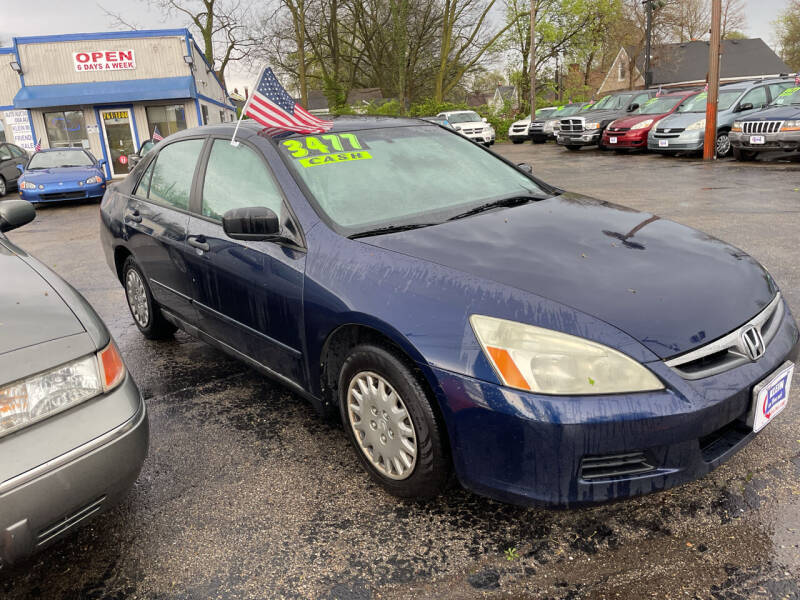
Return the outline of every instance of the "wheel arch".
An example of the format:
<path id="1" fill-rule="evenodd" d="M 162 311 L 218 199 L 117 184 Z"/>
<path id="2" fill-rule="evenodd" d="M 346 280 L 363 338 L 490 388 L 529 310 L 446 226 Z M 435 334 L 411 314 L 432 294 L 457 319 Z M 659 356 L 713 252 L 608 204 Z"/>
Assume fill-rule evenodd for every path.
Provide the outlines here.
<path id="1" fill-rule="evenodd" d="M 115 271 L 120 282 L 124 281 L 123 280 L 123 275 L 122 270 L 125 262 L 128 257 L 133 255 L 132 254 L 129 249 L 122 245 L 117 245 L 114 250 L 114 259 Z"/>

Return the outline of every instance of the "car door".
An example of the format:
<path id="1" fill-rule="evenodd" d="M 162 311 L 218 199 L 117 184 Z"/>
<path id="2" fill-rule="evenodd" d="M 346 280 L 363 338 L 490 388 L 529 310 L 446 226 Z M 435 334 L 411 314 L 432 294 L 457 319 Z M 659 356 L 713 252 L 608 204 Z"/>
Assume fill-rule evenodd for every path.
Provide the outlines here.
<path id="1" fill-rule="evenodd" d="M 25 168 L 29 159 L 27 152 L 18 146 L 11 144 L 7 144 L 12 156 L 16 176 L 17 180 L 21 175 Z"/>
<path id="2" fill-rule="evenodd" d="M 739 101 L 738 106 L 740 110 L 737 111 L 737 119 L 741 117 L 749 115 L 764 108 L 768 104 L 767 86 L 758 86 L 745 93 Z M 747 104 L 752 104 L 753 108 L 746 110 L 741 110 L 742 105 L 743 106 Z"/>
<path id="3" fill-rule="evenodd" d="M 214 139 L 206 153 L 206 166 L 195 187 L 198 202 L 189 221 L 187 242 L 192 250 L 188 263 L 194 285 L 194 298 L 201 330 L 280 375 L 298 384 L 304 383 L 302 356 L 302 292 L 306 255 L 298 236 L 293 242 L 240 241 L 225 236 L 221 221 L 222 215 L 230 209 L 256 206 L 270 208 L 280 217 L 282 223 L 290 222 L 289 231 L 298 231 L 279 186 L 260 150 L 243 142 L 234 147 L 228 139 Z"/>
<path id="4" fill-rule="evenodd" d="M 181 318 L 191 323 L 196 322 L 196 313 L 191 303 L 192 287 L 186 264 L 186 243 L 191 192 L 205 138 L 196 138 L 176 141 L 162 148 L 150 163 L 128 198 L 123 216 L 125 235 L 129 247 L 147 279 L 155 301 Z"/>
<path id="5" fill-rule="evenodd" d="M 6 144 L 0 144 L 0 176 L 2 176 L 5 183 L 6 190 L 13 189 L 14 185 L 20 174 L 20 170 L 16 166 L 22 162 L 19 158 L 15 159 L 11 151 L 10 145 Z"/>

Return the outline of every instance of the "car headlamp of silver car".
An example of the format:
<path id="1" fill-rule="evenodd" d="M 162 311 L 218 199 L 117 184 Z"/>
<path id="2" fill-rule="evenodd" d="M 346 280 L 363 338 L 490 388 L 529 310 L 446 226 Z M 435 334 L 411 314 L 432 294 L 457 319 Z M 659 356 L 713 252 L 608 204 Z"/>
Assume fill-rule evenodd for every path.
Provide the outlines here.
<path id="1" fill-rule="evenodd" d="M 98 353 L 67 363 L 0 388 L 0 437 L 39 421 L 112 389 L 121 383 L 125 375 L 124 363 L 115 345 L 112 341 L 105 349 Z"/>
<path id="2" fill-rule="evenodd" d="M 487 358 L 504 384 L 509 387 L 549 395 L 582 395 L 613 394 L 661 390 L 665 387 L 651 371 L 623 353 L 593 341 L 548 329 L 483 315 L 471 315 L 470 324 Z"/>

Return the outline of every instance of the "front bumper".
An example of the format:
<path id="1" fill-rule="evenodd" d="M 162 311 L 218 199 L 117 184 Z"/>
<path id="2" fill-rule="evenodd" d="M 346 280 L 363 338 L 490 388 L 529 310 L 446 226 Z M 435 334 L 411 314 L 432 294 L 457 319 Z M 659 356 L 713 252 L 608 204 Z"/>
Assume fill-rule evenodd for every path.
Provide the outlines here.
<path id="1" fill-rule="evenodd" d="M 648 149 L 660 152 L 676 153 L 681 152 L 694 152 L 702 150 L 704 145 L 704 136 L 705 134 L 703 130 L 693 130 L 670 134 L 651 132 L 648 137 L 648 141 L 647 145 Z M 663 145 L 663 141 L 666 141 L 666 146 Z"/>
<path id="2" fill-rule="evenodd" d="M 607 131 L 604 132 L 602 140 L 603 145 L 609 148 L 621 148 L 636 149 L 645 148 L 647 144 L 648 132 L 647 128 L 639 130 L 630 130 L 623 132 L 616 133 Z M 612 143 L 612 138 L 616 138 L 616 142 Z"/>
<path id="3" fill-rule="evenodd" d="M 32 203 L 56 202 L 70 200 L 78 200 L 103 197 L 107 184 L 104 182 L 99 184 L 84 185 L 80 186 L 76 183 L 72 183 L 67 185 L 49 184 L 45 184 L 43 189 L 37 188 L 33 190 L 25 189 L 20 189 L 19 192 L 21 198 Z"/>
<path id="4" fill-rule="evenodd" d="M 0 564 L 12 564 L 57 540 L 91 517 L 106 510 L 119 502 L 132 486 L 138 475 L 147 452 L 149 436 L 149 427 L 145 404 L 132 378 L 128 375 L 122 385 L 106 395 L 90 400 L 86 404 L 100 402 L 116 411 L 118 405 L 138 405 L 133 415 L 128 414 L 117 427 L 91 440 L 34 468 L 0 482 Z M 72 409 L 32 426 L 44 431 L 51 430 L 56 436 L 58 423 L 68 420 L 79 423 L 82 404 Z M 0 440 L 0 447 L 5 451 L 3 442 L 13 437 L 25 442 L 26 429 L 24 429 Z"/>
<path id="5" fill-rule="evenodd" d="M 760 360 L 696 382 L 684 380 L 660 361 L 647 365 L 668 385 L 665 391 L 619 395 L 571 397 L 544 396 L 519 391 L 435 368 L 437 396 L 447 425 L 456 473 L 463 486 L 477 493 L 512 503 L 569 506 L 625 498 L 665 489 L 701 477 L 732 456 L 756 436 L 743 422 L 750 409 L 752 389 L 787 360 L 798 359 L 798 329 L 787 308 L 779 331 Z M 586 466 L 621 454 L 642 454 L 651 470 L 633 475 L 586 478 Z"/>
<path id="6" fill-rule="evenodd" d="M 493 144 L 495 141 L 495 135 L 488 133 L 482 133 L 480 134 L 461 134 L 469 139 L 477 143 L 484 144 Z"/>
<path id="7" fill-rule="evenodd" d="M 749 151 L 759 152 L 768 151 L 793 151 L 800 150 L 800 132 L 781 132 L 769 134 L 755 134 L 764 138 L 765 143 L 761 144 L 752 144 L 751 141 L 753 134 L 747 134 L 740 132 L 731 132 L 729 136 L 731 143 L 734 148 L 745 149 Z"/>
<path id="8" fill-rule="evenodd" d="M 576 132 L 559 132 L 556 137 L 558 145 L 571 146 L 582 146 L 597 145 L 601 142 L 602 132 L 599 130 L 588 130 L 590 131 Z"/>

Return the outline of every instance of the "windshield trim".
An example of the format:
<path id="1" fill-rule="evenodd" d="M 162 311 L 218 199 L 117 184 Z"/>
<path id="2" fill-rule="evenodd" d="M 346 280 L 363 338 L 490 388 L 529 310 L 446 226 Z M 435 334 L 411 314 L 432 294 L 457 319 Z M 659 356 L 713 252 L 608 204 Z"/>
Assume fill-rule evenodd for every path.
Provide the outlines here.
<path id="1" fill-rule="evenodd" d="M 285 137 L 261 136 L 268 140 L 294 182 L 302 192 L 308 203 L 322 222 L 330 229 L 342 237 L 351 238 L 361 232 L 376 228 L 379 223 L 367 224 L 356 227 L 341 226 L 334 221 L 321 207 L 318 200 L 300 176 L 296 167 L 287 155 L 282 152 L 278 146 L 279 142 L 297 137 L 303 137 L 307 134 L 294 134 Z M 501 161 L 524 175 L 538 186 L 542 190 L 544 199 L 562 194 L 562 190 L 553 186 L 518 168 L 516 164 L 492 151 L 480 144 L 472 142 L 453 129 L 446 128 L 429 122 L 407 123 L 385 127 L 372 127 L 362 129 L 367 131 L 395 129 L 401 127 L 423 127 L 436 128 L 445 132 L 449 135 L 455 135 L 468 143 L 472 143 L 493 158 Z M 336 134 L 347 133 L 356 133 L 363 130 L 359 128 L 336 130 Z M 424 222 L 428 227 L 431 214 L 419 215 L 418 222 Z M 482 202 L 475 202 L 476 206 L 490 200 L 485 198 Z M 413 219 L 406 222 L 410 224 L 416 223 Z M 445 218 L 437 225 L 448 221 Z"/>

